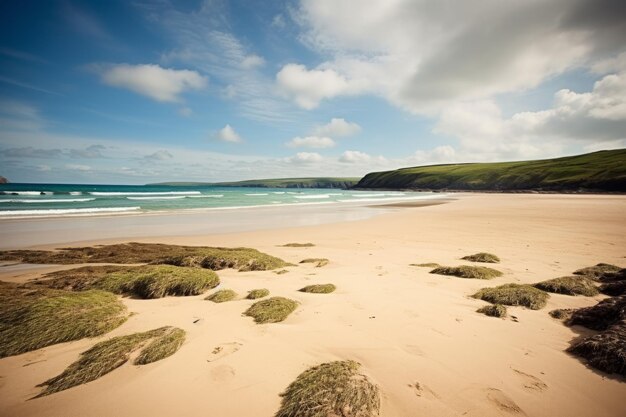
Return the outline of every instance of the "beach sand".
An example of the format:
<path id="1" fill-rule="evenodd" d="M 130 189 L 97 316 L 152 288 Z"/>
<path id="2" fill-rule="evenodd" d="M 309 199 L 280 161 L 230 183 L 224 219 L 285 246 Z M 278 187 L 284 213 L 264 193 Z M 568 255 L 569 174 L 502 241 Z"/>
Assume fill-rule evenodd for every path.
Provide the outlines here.
<path id="1" fill-rule="evenodd" d="M 140 300 L 125 298 L 124 302 L 135 315 L 115 331 L 98 338 L 65 343 L 0 360 L 0 416 L 34 416 L 83 417 L 104 416 L 274 416 L 280 405 L 280 393 L 304 370 L 325 361 L 352 359 L 362 363 L 362 371 L 381 388 L 381 416 L 623 416 L 626 409 L 626 384 L 623 378 L 599 373 L 563 351 L 586 330 L 567 327 L 547 314 L 551 309 L 590 306 L 605 296 L 575 297 L 553 294 L 542 311 L 510 306 L 509 313 L 519 320 L 490 318 L 474 311 L 487 303 L 468 297 L 480 288 L 512 282 L 531 283 L 570 274 L 576 269 L 604 262 L 626 267 L 626 196 L 597 195 L 459 194 L 450 203 L 423 207 L 393 207 L 374 217 L 348 222 L 224 234 L 133 237 L 134 241 L 254 248 L 296 264 L 305 257 L 328 258 L 331 263 L 319 269 L 310 264 L 288 267 L 289 273 L 218 271 L 223 287 L 236 290 L 242 299 L 250 289 L 268 288 L 272 294 L 299 300 L 299 308 L 283 323 L 259 325 L 241 314 L 254 302 L 241 299 L 216 305 L 200 296 Z M 187 331 L 187 340 L 176 355 L 142 367 L 127 364 L 93 382 L 39 399 L 30 399 L 40 392 L 36 385 L 61 372 L 97 341 L 166 325 L 177 326 Z M 436 262 L 445 265 L 472 264 L 458 259 L 483 250 L 500 256 L 501 264 L 491 265 L 505 273 L 502 277 L 488 281 L 453 278 L 429 274 L 429 269 L 408 266 L 412 263 Z M 0 280 L 20 282 L 66 266 L 24 267 L 0 267 Z M 338 290 L 330 294 L 305 294 L 297 291 L 301 286 L 334 283 Z M 288 242 L 313 242 L 315 247 L 303 248 L 278 247 Z"/>

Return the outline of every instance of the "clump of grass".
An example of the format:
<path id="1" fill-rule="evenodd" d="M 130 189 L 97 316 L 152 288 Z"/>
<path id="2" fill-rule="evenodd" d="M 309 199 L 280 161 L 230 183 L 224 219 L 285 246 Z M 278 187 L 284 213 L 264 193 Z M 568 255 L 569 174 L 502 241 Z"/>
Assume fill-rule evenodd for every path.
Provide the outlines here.
<path id="1" fill-rule="evenodd" d="M 255 322 L 260 324 L 265 323 L 271 323 L 280 322 L 284 320 L 296 309 L 298 304 L 296 301 L 282 297 L 273 297 L 268 299 L 259 301 L 253 304 L 244 314 L 254 318 Z"/>
<path id="2" fill-rule="evenodd" d="M 224 289 L 216 292 L 206 297 L 205 299 L 213 302 L 218 303 L 226 302 L 234 300 L 237 296 L 236 292 L 230 289 Z"/>
<path id="3" fill-rule="evenodd" d="M 601 285 L 599 289 L 604 294 L 612 296 L 617 296 L 626 294 L 626 280 L 622 280 L 620 281 L 608 282 Z"/>
<path id="4" fill-rule="evenodd" d="M 19 288 L 13 285 L 1 285 L 0 290 L 0 358 L 19 354 L 38 349 L 54 344 L 102 335 L 121 325 L 127 318 L 126 308 L 116 296 L 109 292 L 94 290 L 82 292 L 71 292 L 55 290 Z"/>
<path id="5" fill-rule="evenodd" d="M 609 264 L 604 263 L 600 263 L 596 265 L 576 270 L 574 273 L 576 275 L 584 275 L 597 280 L 598 278 L 606 273 L 613 273 L 618 272 L 621 268 L 617 266 Z"/>
<path id="6" fill-rule="evenodd" d="M 281 406 L 275 417 L 326 417 L 335 416 L 358 417 L 374 417 L 379 415 L 380 403 L 380 395 L 378 387 L 369 381 L 366 376 L 358 373 L 360 364 L 354 361 L 349 360 L 325 363 L 311 368 L 303 372 L 287 388 L 281 395 L 282 399 Z"/>
<path id="7" fill-rule="evenodd" d="M 293 247 L 297 248 L 308 247 L 312 247 L 316 246 L 312 243 L 288 243 L 280 246 L 285 247 Z"/>
<path id="8" fill-rule="evenodd" d="M 139 356 L 132 362 L 137 365 L 142 365 L 149 364 L 173 355 L 182 345 L 185 339 L 186 334 L 184 330 L 177 328 L 169 328 L 168 330 L 164 331 L 162 335 L 152 340 L 141 352 Z"/>
<path id="9" fill-rule="evenodd" d="M 115 293 L 148 299 L 159 298 L 170 295 L 181 296 L 197 295 L 216 287 L 220 282 L 218 276 L 212 271 L 195 268 L 181 267 L 166 265 L 145 265 L 141 266 L 91 266 L 54 272 L 46 275 L 44 280 L 36 283 L 51 288 L 79 291 L 90 289 L 101 289 Z"/>
<path id="10" fill-rule="evenodd" d="M 98 343 L 88 350 L 82 353 L 80 358 L 59 375 L 38 385 L 46 388 L 37 397 L 49 395 L 61 391 L 95 380 L 121 366 L 128 361 L 132 353 L 143 348 L 134 363 L 140 365 L 154 362 L 169 356 L 176 352 L 183 342 L 185 337 L 185 332 L 181 329 L 170 327 L 163 327 L 154 330 L 117 337 Z M 144 345 L 151 340 L 147 346 Z"/>
<path id="11" fill-rule="evenodd" d="M 215 270 L 233 268 L 243 271 L 270 270 L 291 265 L 280 259 L 250 248 L 229 248 L 185 246 L 133 242 L 129 243 L 86 247 L 64 248 L 55 251 L 23 250 L 0 251 L 0 261 L 17 261 L 25 263 L 44 264 L 64 264 L 107 263 L 128 264 L 139 263 L 166 264 L 179 266 L 198 267 Z"/>
<path id="12" fill-rule="evenodd" d="M 581 325 L 593 330 L 606 330 L 611 326 L 626 320 L 626 296 L 608 298 L 591 307 L 582 308 L 578 309 L 572 313 L 572 317 L 568 320 L 567 324 L 572 325 Z"/>
<path id="13" fill-rule="evenodd" d="M 270 293 L 271 292 L 267 289 L 254 289 L 249 292 L 246 298 L 251 300 L 256 299 L 263 298 L 269 295 Z"/>
<path id="14" fill-rule="evenodd" d="M 275 274 L 280 275 L 288 273 L 289 271 L 285 269 L 283 269 L 279 270 L 273 271 Z"/>
<path id="15" fill-rule="evenodd" d="M 556 309 L 551 311 L 550 310 L 549 314 L 551 317 L 562 321 L 566 321 L 570 319 L 574 310 L 575 309 Z"/>
<path id="16" fill-rule="evenodd" d="M 422 267 L 433 268 L 437 268 L 441 266 L 440 264 L 436 263 L 421 263 L 419 264 L 410 264 L 410 266 Z"/>
<path id="17" fill-rule="evenodd" d="M 475 311 L 479 313 L 485 314 L 485 315 L 493 317 L 497 317 L 502 318 L 507 316 L 507 310 L 506 306 L 499 304 L 491 305 L 484 306 Z"/>
<path id="18" fill-rule="evenodd" d="M 621 323 L 617 324 L 598 334 L 587 337 L 569 347 L 567 351 L 571 353 L 585 358 L 591 366 L 608 373 L 616 373 L 626 377 L 626 322 L 622 321 Z"/>
<path id="19" fill-rule="evenodd" d="M 501 259 L 497 256 L 493 254 L 484 252 L 480 252 L 472 255 L 468 255 L 461 258 L 461 259 L 473 262 L 492 263 L 499 263 Z"/>
<path id="20" fill-rule="evenodd" d="M 569 295 L 574 295 L 593 296 L 599 293 L 598 288 L 595 286 L 594 281 L 584 276 L 567 276 L 563 277 L 557 278 L 544 281 L 534 284 L 535 287 L 544 291 L 554 293 Z"/>
<path id="21" fill-rule="evenodd" d="M 306 286 L 302 288 L 299 290 L 300 292 L 313 293 L 331 293 L 335 291 L 337 287 L 333 284 L 315 284 L 317 285 L 312 285 Z"/>
<path id="22" fill-rule="evenodd" d="M 598 279 L 599 281 L 607 283 L 614 282 L 622 281 L 626 281 L 626 268 L 623 268 L 617 271 L 607 272 L 606 272 L 599 276 Z"/>
<path id="23" fill-rule="evenodd" d="M 315 267 L 322 267 L 328 264 L 329 260 L 325 258 L 308 258 L 301 261 L 300 260 L 301 265 L 303 263 L 312 263 L 316 264 Z"/>
<path id="24" fill-rule="evenodd" d="M 491 279 L 502 276 L 502 272 L 491 268 L 479 266 L 466 266 L 451 267 L 441 266 L 430 271 L 431 274 L 437 274 L 441 275 L 454 276 L 462 278 L 475 279 Z"/>
<path id="25" fill-rule="evenodd" d="M 483 288 L 472 296 L 494 304 L 501 304 L 515 306 L 525 306 L 531 309 L 536 310 L 543 308 L 546 304 L 549 294 L 541 290 L 529 285 L 523 285 L 512 283 L 490 288 Z"/>

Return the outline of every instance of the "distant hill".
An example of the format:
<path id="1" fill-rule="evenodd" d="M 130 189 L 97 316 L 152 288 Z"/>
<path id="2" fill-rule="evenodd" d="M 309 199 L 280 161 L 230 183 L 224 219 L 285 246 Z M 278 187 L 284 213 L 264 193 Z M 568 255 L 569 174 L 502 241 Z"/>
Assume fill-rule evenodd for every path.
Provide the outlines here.
<path id="1" fill-rule="evenodd" d="M 4 184 L 8 183 L 8 180 L 4 177 L 0 176 L 0 184 Z"/>
<path id="2" fill-rule="evenodd" d="M 542 191 L 565 192 L 588 191 L 617 192 L 626 192 L 626 149 L 602 151 L 582 155 L 552 159 L 515 162 L 451 164 L 406 168 L 390 171 L 370 173 L 363 177 L 354 188 L 359 189 L 406 189 L 429 190 L 506 191 Z"/>
<path id="3" fill-rule="evenodd" d="M 321 178 L 293 178 L 271 179 L 248 180 L 244 181 L 211 183 L 193 182 L 167 182 L 148 185 L 188 186 L 202 186 L 245 187 L 280 188 L 335 188 L 344 189 L 349 188 L 357 184 L 360 178 L 345 178 L 323 177 Z"/>

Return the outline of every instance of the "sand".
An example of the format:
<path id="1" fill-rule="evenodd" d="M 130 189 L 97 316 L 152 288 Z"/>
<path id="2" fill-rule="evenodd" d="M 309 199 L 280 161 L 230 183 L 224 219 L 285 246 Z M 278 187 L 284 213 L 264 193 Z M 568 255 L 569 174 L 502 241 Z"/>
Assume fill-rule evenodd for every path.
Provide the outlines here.
<path id="1" fill-rule="evenodd" d="M 89 416 L 272 416 L 279 409 L 280 394 L 295 377 L 310 366 L 333 360 L 354 359 L 363 365 L 362 369 L 382 391 L 381 416 L 623 416 L 626 409 L 626 384 L 623 378 L 597 372 L 564 351 L 583 329 L 567 328 L 547 314 L 551 309 L 589 306 L 604 298 L 552 295 L 546 308 L 536 311 L 511 306 L 508 313 L 519 320 L 490 318 L 474 311 L 487 303 L 467 297 L 480 288 L 511 282 L 530 283 L 566 275 L 579 268 L 603 262 L 626 266 L 626 200 L 625 196 L 461 194 L 447 204 L 413 208 L 391 208 L 374 217 L 356 221 L 292 228 L 277 228 L 241 233 L 136 238 L 146 242 L 253 247 L 297 264 L 303 258 L 329 258 L 329 265 L 319 268 L 306 264 L 286 268 L 290 273 L 218 271 L 223 287 L 239 292 L 240 300 L 219 304 L 203 301 L 203 296 L 123 301 L 134 314 L 128 322 L 104 337 L 61 344 L 0 360 L 0 416 Z M 185 328 L 188 338 L 177 354 L 156 363 L 140 367 L 127 364 L 96 381 L 43 398 L 31 400 L 40 390 L 35 385 L 57 374 L 98 340 L 167 325 Z M 504 272 L 504 276 L 490 281 L 462 279 L 428 274 L 429 269 L 408 266 L 412 263 L 435 262 L 446 265 L 472 264 L 459 258 L 480 251 L 495 253 L 502 261 L 494 267 Z M 249 289 L 268 288 L 272 295 L 289 297 L 301 303 L 297 310 L 283 323 L 260 325 L 241 315 L 253 301 L 243 299 Z M 20 282 L 60 266 L 29 268 L 22 266 L 0 268 L 0 279 Z M 296 291 L 304 285 L 334 283 L 338 288 L 333 294 L 307 294 Z M 289 248 L 276 246 L 291 242 L 313 242 L 314 248 Z"/>

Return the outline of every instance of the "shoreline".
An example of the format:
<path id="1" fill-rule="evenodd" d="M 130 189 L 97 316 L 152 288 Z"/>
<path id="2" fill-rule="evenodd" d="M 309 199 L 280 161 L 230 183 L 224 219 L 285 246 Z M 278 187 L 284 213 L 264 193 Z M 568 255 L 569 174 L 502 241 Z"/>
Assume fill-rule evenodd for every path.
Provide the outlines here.
<path id="1" fill-rule="evenodd" d="M 101 337 L 60 344 L 0 360 L 0 414 L 18 417 L 104 416 L 133 417 L 138 415 L 194 417 L 207 412 L 226 417 L 250 415 L 272 417 L 280 405 L 280 393 L 304 370 L 321 363 L 336 360 L 356 360 L 382 393 L 381 417 L 422 415 L 483 417 L 567 415 L 573 417 L 601 416 L 622 417 L 626 387 L 624 378 L 597 372 L 564 351 L 580 333 L 547 315 L 554 308 L 578 308 L 595 304 L 605 296 L 582 297 L 552 294 L 543 310 L 509 307 L 514 320 L 487 317 L 475 311 L 486 303 L 469 297 L 479 289 L 512 282 L 526 284 L 571 274 L 573 270 L 603 262 L 626 266 L 626 197 L 577 195 L 487 195 L 467 193 L 451 203 L 415 208 L 361 208 L 364 212 L 380 210 L 380 214 L 350 221 L 299 226 L 283 220 L 270 229 L 223 233 L 177 234 L 143 236 L 136 241 L 198 246 L 251 247 L 294 264 L 284 276 L 268 271 L 237 272 L 231 269 L 216 271 L 223 283 L 216 289 L 229 288 L 241 295 L 237 300 L 217 305 L 203 299 L 205 295 L 148 300 L 121 298 L 129 310 L 135 313 L 124 325 Z M 39 390 L 34 386 L 58 374 L 96 342 L 165 325 L 176 326 L 187 331 L 187 340 L 175 355 L 141 368 L 128 363 L 96 381 L 45 397 L 30 400 Z M 502 263 L 491 265 L 505 275 L 488 281 L 437 276 L 411 263 L 433 262 L 445 265 L 471 264 L 459 258 L 482 250 L 499 256 Z M 267 288 L 272 295 L 298 300 L 298 309 L 285 322 L 260 325 L 241 315 L 253 302 L 242 298 L 252 288 Z M 21 282 L 53 270 L 68 269 L 71 265 L 38 265 L 31 268 L 0 268 L 0 279 Z M 338 287 L 333 294 L 306 294 L 297 291 L 305 285 L 333 283 Z M 298 261 L 310 257 L 330 259 L 322 269 Z M 124 242 L 121 228 L 114 239 L 95 238 L 90 244 Z M 279 246 L 291 242 L 312 242 L 314 247 L 294 248 Z M 68 241 L 73 235 L 62 228 L 50 233 Z M 211 354 L 219 347 L 224 354 Z"/>

